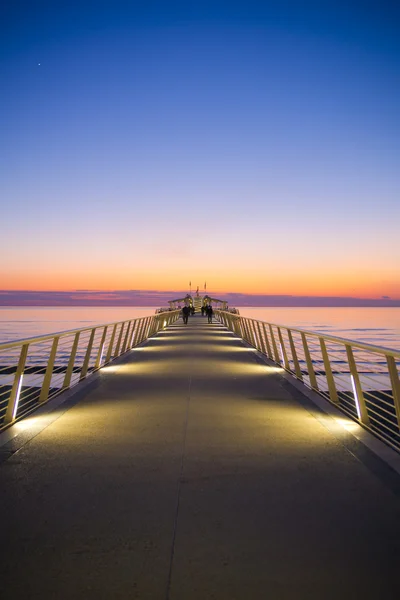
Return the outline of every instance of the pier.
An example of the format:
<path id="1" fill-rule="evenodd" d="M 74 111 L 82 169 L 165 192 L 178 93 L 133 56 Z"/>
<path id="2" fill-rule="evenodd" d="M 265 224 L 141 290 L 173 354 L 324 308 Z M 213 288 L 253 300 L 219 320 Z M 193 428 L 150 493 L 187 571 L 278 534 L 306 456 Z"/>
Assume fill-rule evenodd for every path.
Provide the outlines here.
<path id="1" fill-rule="evenodd" d="M 359 345 L 331 339 L 318 346 L 319 359 L 313 355 L 312 334 L 252 321 L 218 308 L 212 325 L 197 312 L 185 326 L 177 309 L 127 323 L 50 336 L 16 345 L 3 345 L 3 356 L 15 356 L 15 368 L 3 365 L 3 427 L 0 463 L 3 553 L 0 578 L 3 599 L 121 599 L 220 600 L 397 598 L 400 548 L 400 482 L 396 432 L 398 360 L 396 353 L 381 348 L 387 367 L 366 371 L 365 355 L 375 350 L 362 348 L 363 372 L 357 354 Z M 371 406 L 384 404 L 392 398 L 391 420 L 393 432 L 383 444 L 383 434 L 371 424 Z M 333 367 L 326 359 L 333 343 L 344 348 L 350 385 L 344 385 L 344 365 Z M 46 361 L 28 362 L 34 343 L 46 346 Z M 63 348 L 64 368 L 59 359 L 59 347 Z M 376 374 L 375 385 L 367 384 Z M 296 335 L 303 344 L 303 356 Z"/>

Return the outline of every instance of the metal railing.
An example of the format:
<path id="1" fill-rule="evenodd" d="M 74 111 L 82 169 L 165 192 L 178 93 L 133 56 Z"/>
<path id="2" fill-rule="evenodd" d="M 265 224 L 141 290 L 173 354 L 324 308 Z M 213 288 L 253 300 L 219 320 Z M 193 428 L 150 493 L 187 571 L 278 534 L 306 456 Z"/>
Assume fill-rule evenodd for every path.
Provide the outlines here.
<path id="1" fill-rule="evenodd" d="M 181 313 L 177 310 L 126 321 L 73 330 L 7 343 L 0 344 L 0 431 L 58 394 L 83 380 L 90 374 L 98 370 L 178 319 Z"/>
<path id="2" fill-rule="evenodd" d="M 216 310 L 215 315 L 226 327 L 307 386 L 318 393 L 394 448 L 400 451 L 400 385 L 399 381 L 400 351 L 385 348 L 290 327 L 264 322 L 223 311 Z"/>

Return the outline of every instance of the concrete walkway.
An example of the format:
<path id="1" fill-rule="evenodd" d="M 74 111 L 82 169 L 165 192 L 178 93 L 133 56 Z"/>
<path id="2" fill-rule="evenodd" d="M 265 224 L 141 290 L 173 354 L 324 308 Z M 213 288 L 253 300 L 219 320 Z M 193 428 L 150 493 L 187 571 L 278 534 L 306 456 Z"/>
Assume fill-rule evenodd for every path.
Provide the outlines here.
<path id="1" fill-rule="evenodd" d="M 261 363 L 254 352 L 218 324 L 209 325 L 198 315 L 185 326 L 180 321 L 93 378 L 83 397 L 0 466 L 0 486 L 2 549 L 0 584 L 2 600 L 142 599 L 179 600 L 393 599 L 399 597 L 400 547 L 400 509 L 398 496 L 297 400 L 298 394 L 274 368 Z"/>

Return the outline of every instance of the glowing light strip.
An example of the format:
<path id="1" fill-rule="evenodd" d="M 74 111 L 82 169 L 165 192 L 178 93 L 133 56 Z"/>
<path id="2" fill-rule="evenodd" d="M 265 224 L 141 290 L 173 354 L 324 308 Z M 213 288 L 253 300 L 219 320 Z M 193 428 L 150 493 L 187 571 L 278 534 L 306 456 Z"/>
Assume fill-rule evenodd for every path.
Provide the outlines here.
<path id="1" fill-rule="evenodd" d="M 353 389 L 354 397 L 355 402 L 358 416 L 358 419 L 361 420 L 361 414 L 360 410 L 359 401 L 358 397 L 355 383 L 353 375 L 351 374 L 350 376 Z"/>
<path id="2" fill-rule="evenodd" d="M 17 413 L 22 385 L 23 375 L 21 375 L 18 385 L 14 407 L 12 417 L 13 421 L 15 418 Z"/>
<path id="3" fill-rule="evenodd" d="M 284 365 L 285 364 L 283 351 L 282 344 L 279 342 L 281 357 L 281 361 Z"/>
<path id="4" fill-rule="evenodd" d="M 101 349 L 100 359 L 99 362 L 99 366 L 101 366 L 102 360 L 103 359 L 104 347 L 105 344 L 103 342 Z"/>

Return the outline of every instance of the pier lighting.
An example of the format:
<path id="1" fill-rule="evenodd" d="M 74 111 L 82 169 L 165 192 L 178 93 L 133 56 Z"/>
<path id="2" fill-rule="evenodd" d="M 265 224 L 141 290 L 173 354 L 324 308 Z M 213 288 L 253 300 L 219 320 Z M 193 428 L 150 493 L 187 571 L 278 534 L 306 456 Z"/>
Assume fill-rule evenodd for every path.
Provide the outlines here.
<path id="1" fill-rule="evenodd" d="M 285 364 L 283 350 L 282 345 L 279 341 L 280 352 L 281 356 L 281 361 L 284 365 Z"/>
<path id="2" fill-rule="evenodd" d="M 361 420 L 361 414 L 357 392 L 355 383 L 353 375 L 352 374 L 350 375 L 354 396 L 354 398 L 356 406 L 357 411 L 358 419 Z"/>
<path id="3" fill-rule="evenodd" d="M 101 347 L 101 351 L 100 356 L 99 365 L 101 365 L 103 357 L 104 349 L 104 341 Z"/>
<path id="4" fill-rule="evenodd" d="M 13 421 L 16 417 L 20 396 L 22 386 L 23 376 L 22 374 L 21 376 L 18 385 L 15 402 L 13 412 L 12 417 Z"/>

